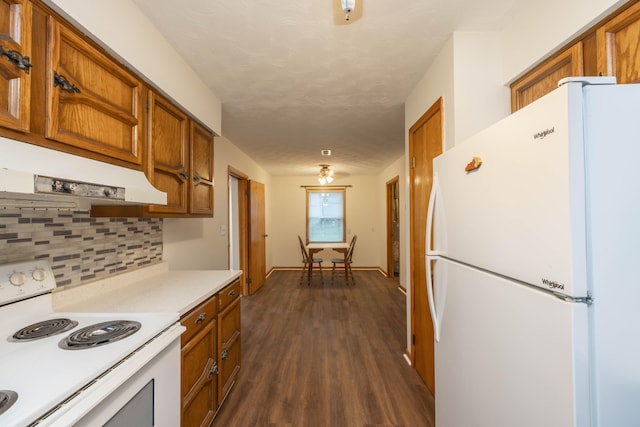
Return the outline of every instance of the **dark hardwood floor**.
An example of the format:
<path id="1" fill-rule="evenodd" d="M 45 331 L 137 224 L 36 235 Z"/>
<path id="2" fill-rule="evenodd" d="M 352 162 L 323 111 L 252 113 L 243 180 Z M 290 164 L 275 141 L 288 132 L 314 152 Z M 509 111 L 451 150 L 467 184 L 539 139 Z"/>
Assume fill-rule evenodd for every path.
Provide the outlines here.
<path id="1" fill-rule="evenodd" d="M 323 285 L 316 276 L 308 287 L 306 281 L 300 284 L 300 271 L 276 271 L 269 277 L 261 290 L 254 295 L 242 298 L 242 363 L 239 377 L 213 423 L 213 427 L 254 426 L 287 427 L 434 426 L 434 399 L 417 373 L 403 358 L 406 340 L 405 296 L 397 288 L 397 278 L 386 278 L 375 271 L 354 271 L 356 286 L 346 286 L 343 277 L 331 284 L 331 275 L 326 273 Z"/>

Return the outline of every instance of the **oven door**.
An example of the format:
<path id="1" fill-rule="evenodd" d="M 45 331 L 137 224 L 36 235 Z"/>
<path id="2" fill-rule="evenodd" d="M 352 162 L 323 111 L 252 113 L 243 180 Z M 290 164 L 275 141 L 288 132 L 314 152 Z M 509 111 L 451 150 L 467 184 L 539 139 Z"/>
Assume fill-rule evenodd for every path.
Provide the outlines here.
<path id="1" fill-rule="evenodd" d="M 149 342 L 77 394 L 44 420 L 41 426 L 67 427 L 71 425 L 78 427 L 90 426 L 127 427 L 131 426 L 148 427 L 174 427 L 180 425 L 180 335 L 186 329 L 178 323 L 173 326 Z"/>

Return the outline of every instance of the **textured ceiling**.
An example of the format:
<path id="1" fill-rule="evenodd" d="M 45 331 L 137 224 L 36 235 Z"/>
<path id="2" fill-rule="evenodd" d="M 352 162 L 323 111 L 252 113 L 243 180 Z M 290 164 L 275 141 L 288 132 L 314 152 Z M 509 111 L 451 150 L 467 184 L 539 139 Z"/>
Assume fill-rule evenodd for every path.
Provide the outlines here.
<path id="1" fill-rule="evenodd" d="M 524 0 L 356 0 L 356 10 L 348 24 L 343 20 L 339 0 L 153 0 L 133 0 L 188 62 L 222 102 L 222 135 L 260 164 L 272 175 L 304 175 L 318 173 L 318 163 L 328 163 L 340 175 L 376 174 L 401 156 L 404 151 L 404 102 L 453 31 L 482 31 L 499 30 Z M 332 149 L 332 157 L 321 157 L 320 149 Z"/>

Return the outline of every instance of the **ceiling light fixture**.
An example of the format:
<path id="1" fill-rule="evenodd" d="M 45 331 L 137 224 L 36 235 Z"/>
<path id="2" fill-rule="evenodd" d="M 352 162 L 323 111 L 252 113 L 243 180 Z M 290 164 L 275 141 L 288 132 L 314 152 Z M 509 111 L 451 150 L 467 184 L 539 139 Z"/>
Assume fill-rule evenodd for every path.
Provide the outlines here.
<path id="1" fill-rule="evenodd" d="M 354 11 L 355 7 L 355 0 L 341 0 L 341 3 L 342 9 L 345 14 L 345 20 L 348 21 L 350 20 L 350 16 L 353 11 Z"/>
<path id="2" fill-rule="evenodd" d="M 333 172 L 330 168 L 330 165 L 325 164 L 321 164 L 319 165 L 321 168 L 318 177 L 318 182 L 322 185 L 333 182 Z"/>

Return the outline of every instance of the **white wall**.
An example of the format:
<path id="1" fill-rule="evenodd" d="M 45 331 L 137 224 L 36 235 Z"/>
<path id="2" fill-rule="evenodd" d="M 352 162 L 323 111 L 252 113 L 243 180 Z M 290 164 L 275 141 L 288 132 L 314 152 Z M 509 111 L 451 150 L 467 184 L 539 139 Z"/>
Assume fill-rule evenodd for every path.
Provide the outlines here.
<path id="1" fill-rule="evenodd" d="M 164 236 L 164 259 L 168 261 L 170 269 L 178 270 L 199 269 L 227 269 L 229 265 L 228 254 L 228 217 L 229 211 L 228 188 L 228 167 L 231 166 L 247 175 L 251 179 L 265 184 L 265 200 L 266 230 L 269 235 L 273 216 L 270 211 L 271 201 L 271 179 L 268 173 L 244 153 L 223 137 L 217 137 L 215 141 L 214 176 L 214 217 L 203 219 L 196 218 L 176 219 L 168 218 L 164 220 L 163 232 Z M 266 265 L 267 271 L 273 266 L 271 242 L 268 237 L 266 245 Z"/>
<path id="2" fill-rule="evenodd" d="M 612 11 L 627 1 L 625 0 L 538 0 L 526 3 L 524 7 L 502 32 L 502 51 L 504 55 L 503 68 L 503 81 L 507 83 L 512 81 L 531 68 L 555 50 L 577 36 Z"/>
<path id="3" fill-rule="evenodd" d="M 178 53 L 133 3 L 129 0 L 45 0 L 45 2 L 80 28 L 85 29 L 94 40 L 143 75 L 167 95 L 200 120 L 218 135 L 222 134 L 221 113 L 221 102 L 186 63 Z"/>
<path id="4" fill-rule="evenodd" d="M 379 245 L 380 235 L 385 233 L 384 211 L 380 206 L 385 193 L 377 176 L 351 176 L 336 179 L 333 184 L 338 185 L 353 185 L 346 189 L 347 242 L 355 234 L 358 238 L 354 254 L 353 263 L 355 267 L 384 267 L 387 258 L 382 257 Z M 277 267 L 301 267 L 301 260 L 297 235 L 305 239 L 306 233 L 306 191 L 301 185 L 318 186 L 316 176 L 274 176 L 271 181 L 272 225 L 268 239 L 273 246 L 273 265 Z M 329 249 L 316 255 L 326 260 L 324 265 L 330 264 L 330 259 L 339 255 Z"/>
<path id="5" fill-rule="evenodd" d="M 443 97 L 443 135 L 444 139 L 453 138 L 455 134 L 454 128 L 455 116 L 446 112 L 454 112 L 454 75 L 453 71 L 454 53 L 453 38 L 450 38 L 443 47 L 439 54 L 405 101 L 405 153 L 408 153 L 408 129 L 436 102 L 439 97 Z M 407 162 L 405 166 L 407 175 L 409 171 Z"/>
<path id="6" fill-rule="evenodd" d="M 502 52 L 495 47 L 500 45 L 501 38 L 499 33 L 458 32 L 453 34 L 453 57 L 454 129 L 455 144 L 464 140 L 504 117 L 510 114 L 510 90 L 502 82 Z M 453 145 L 449 140 L 448 147 Z"/>

